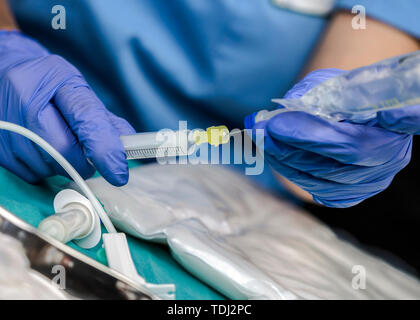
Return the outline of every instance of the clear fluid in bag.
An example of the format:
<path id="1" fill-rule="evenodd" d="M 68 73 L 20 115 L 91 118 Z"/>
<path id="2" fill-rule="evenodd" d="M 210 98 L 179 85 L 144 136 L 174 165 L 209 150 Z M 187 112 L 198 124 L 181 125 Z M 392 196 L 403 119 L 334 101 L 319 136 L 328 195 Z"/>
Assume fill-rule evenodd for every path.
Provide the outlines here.
<path id="1" fill-rule="evenodd" d="M 352 70 L 330 79 L 309 90 L 300 99 L 274 99 L 273 101 L 281 105 L 290 111 L 302 111 L 336 121 L 345 120 L 351 120 L 357 122 L 362 122 L 376 117 L 376 113 L 380 111 L 398 108 L 420 104 L 420 50 L 406 55 L 390 58 L 371 65 Z"/>

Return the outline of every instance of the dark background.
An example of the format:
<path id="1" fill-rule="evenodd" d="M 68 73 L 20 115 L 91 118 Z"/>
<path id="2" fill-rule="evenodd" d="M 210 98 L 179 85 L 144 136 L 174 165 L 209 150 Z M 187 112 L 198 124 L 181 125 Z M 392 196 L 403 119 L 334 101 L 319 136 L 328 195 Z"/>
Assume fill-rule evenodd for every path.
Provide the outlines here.
<path id="1" fill-rule="evenodd" d="M 411 163 L 398 174 L 386 190 L 354 207 L 344 209 L 328 208 L 310 204 L 305 205 L 305 208 L 336 231 L 339 236 L 356 243 L 364 249 L 383 258 L 395 266 L 419 277 L 420 273 L 420 183 L 418 179 L 420 171 L 420 137 L 414 137 Z"/>

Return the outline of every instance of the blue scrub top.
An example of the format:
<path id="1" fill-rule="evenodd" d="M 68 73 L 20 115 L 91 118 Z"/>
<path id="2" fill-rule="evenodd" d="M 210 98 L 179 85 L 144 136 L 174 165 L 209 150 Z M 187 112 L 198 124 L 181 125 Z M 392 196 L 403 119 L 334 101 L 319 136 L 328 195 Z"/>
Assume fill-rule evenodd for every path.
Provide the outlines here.
<path id="1" fill-rule="evenodd" d="M 367 14 L 391 24 L 415 36 L 420 37 L 419 0 L 298 0 L 55 0 L 9 0 L 22 31 L 37 39 L 52 52 L 62 55 L 76 66 L 84 75 L 99 97 L 111 111 L 127 119 L 138 131 L 177 128 L 179 120 L 189 120 L 189 129 L 225 123 L 231 127 L 242 127 L 244 116 L 270 105 L 271 98 L 280 97 L 293 85 L 309 57 L 327 22 L 328 15 L 305 14 L 295 8 L 305 2 L 311 6 L 315 3 L 327 4 L 348 10 L 355 4 L 365 5 Z M 176 268 L 164 253 L 140 242 L 135 242 L 129 237 L 133 256 L 139 272 L 150 282 L 165 283 L 173 281 L 182 288 L 179 298 L 215 298 L 213 294 L 193 278 L 187 278 L 181 270 Z M 54 5 L 63 5 L 66 10 L 66 30 L 55 30 L 50 26 L 54 14 L 50 11 Z M 41 205 L 30 211 L 19 200 L 17 209 L 5 204 L 12 212 L 24 207 L 25 214 L 31 213 L 28 221 L 36 225 L 41 218 L 39 207 L 45 212 L 52 211 Z M 14 203 L 16 199 L 16 190 L 8 188 L 4 195 Z M 34 194 L 46 192 L 26 184 L 20 188 L 33 188 Z M 278 186 L 269 176 L 265 186 Z M 167 274 L 161 270 L 171 270 Z"/>
<path id="2" fill-rule="evenodd" d="M 245 116 L 259 109 L 269 106 L 271 98 L 282 96 L 295 80 L 321 33 L 326 22 L 325 18 L 284 10 L 267 0 L 187 0 L 177 1 L 155 0 L 70 0 L 66 1 L 48 0 L 39 1 L 21 0 L 11 3 L 22 29 L 37 39 L 55 53 L 59 53 L 79 68 L 110 110 L 126 118 L 138 130 L 155 130 L 165 128 L 178 128 L 178 120 L 187 120 L 189 129 L 219 124 L 241 127 Z M 54 30 L 51 26 L 51 8 L 58 4 L 66 8 L 66 30 Z"/>
<path id="3" fill-rule="evenodd" d="M 126 118 L 138 131 L 177 128 L 179 120 L 187 120 L 190 129 L 217 124 L 226 124 L 232 127 L 241 127 L 245 116 L 255 111 L 269 106 L 271 98 L 282 96 L 293 84 L 311 53 L 328 19 L 328 15 L 320 16 L 284 9 L 280 5 L 293 8 L 305 2 L 313 6 L 314 0 L 179 0 L 175 1 L 159 0 L 45 0 L 36 2 L 29 0 L 13 0 L 11 5 L 23 30 L 37 39 L 52 51 L 65 57 L 80 69 L 99 96 L 111 111 Z M 417 14 L 420 4 L 418 0 L 393 1 L 373 0 L 317 0 L 320 5 L 349 9 L 356 4 L 365 5 L 367 14 L 394 25 L 416 36 L 420 35 L 419 21 Z M 55 14 L 51 13 L 53 5 L 63 5 L 66 10 L 66 30 L 54 30 L 51 26 L 51 21 Z"/>
<path id="4" fill-rule="evenodd" d="M 313 50 L 328 20 L 328 13 L 336 9 L 350 10 L 356 4 L 365 6 L 367 14 L 391 24 L 416 36 L 420 36 L 419 0 L 390 1 L 374 0 L 173 0 L 48 0 L 39 1 L 27 0 L 12 0 L 11 4 L 22 30 L 37 39 L 53 52 L 62 55 L 79 68 L 102 101 L 114 113 L 125 118 L 139 131 L 151 131 L 166 128 L 177 129 L 179 120 L 187 120 L 189 129 L 225 124 L 231 128 L 242 128 L 244 116 L 271 106 L 271 98 L 280 97 L 293 85 Z M 53 30 L 51 23 L 53 16 L 52 7 L 61 4 L 66 10 L 66 30 Z M 285 193 L 283 189 L 273 177 L 270 170 L 264 170 L 264 174 L 254 178 L 261 184 L 274 191 Z M 308 13 L 307 7 L 316 7 L 315 3 L 324 8 L 323 15 Z"/>

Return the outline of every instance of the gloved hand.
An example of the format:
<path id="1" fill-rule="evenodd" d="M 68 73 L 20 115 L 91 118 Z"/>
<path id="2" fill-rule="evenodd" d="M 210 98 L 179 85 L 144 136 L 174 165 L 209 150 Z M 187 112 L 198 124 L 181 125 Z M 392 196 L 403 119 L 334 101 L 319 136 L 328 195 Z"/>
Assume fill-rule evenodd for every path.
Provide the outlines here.
<path id="1" fill-rule="evenodd" d="M 124 120 L 110 113 L 94 93 L 78 70 L 64 59 L 50 53 L 38 43 L 16 31 L 0 31 L 0 120 L 11 122 L 25 127 L 41 136 L 62 154 L 75 168 L 83 178 L 89 178 L 96 170 L 87 160 L 88 157 L 94 165 L 107 181 L 117 186 L 124 185 L 128 180 L 128 168 L 125 153 L 119 136 L 134 133 L 134 129 Z M 19 135 L 2 130 L 0 130 L 0 165 L 6 168 L 30 183 L 34 183 L 45 177 L 57 174 L 66 175 L 61 167 L 45 152 L 27 139 Z"/>
<path id="2" fill-rule="evenodd" d="M 276 171 L 311 194 L 315 202 L 331 207 L 347 207 L 355 205 L 387 188 L 395 175 L 409 163 L 411 155 L 412 141 L 412 136 L 408 134 L 401 134 L 379 127 L 376 119 L 364 124 L 356 124 L 348 122 L 333 122 L 302 112 L 284 112 L 266 121 L 255 124 L 254 129 L 260 128 L 265 129 L 264 148 L 265 157 Z M 312 72 L 304 79 L 298 83 L 286 94 L 284 98 L 299 98 L 308 90 L 322 82 L 342 72 L 336 69 L 326 69 Z"/>
<path id="3" fill-rule="evenodd" d="M 420 134 L 420 104 L 415 106 L 407 106 L 400 109 L 396 109 L 379 112 L 377 116 L 378 122 L 381 127 L 397 132 L 401 133 L 414 134 Z"/>

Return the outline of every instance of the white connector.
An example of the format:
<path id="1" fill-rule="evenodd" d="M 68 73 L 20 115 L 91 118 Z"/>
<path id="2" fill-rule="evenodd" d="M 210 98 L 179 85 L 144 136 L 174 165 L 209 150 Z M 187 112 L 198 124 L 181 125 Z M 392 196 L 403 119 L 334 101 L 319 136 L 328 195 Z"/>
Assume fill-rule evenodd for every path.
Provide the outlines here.
<path id="1" fill-rule="evenodd" d="M 93 208 L 88 199 L 72 189 L 66 189 L 59 192 L 54 199 L 54 206 L 55 214 L 45 219 L 39 224 L 38 229 L 61 242 L 66 243 L 72 240 L 78 245 L 83 248 L 91 248 L 97 245 L 101 238 L 101 234 L 100 221 L 98 215 L 94 212 Z"/>
<path id="2" fill-rule="evenodd" d="M 131 256 L 125 233 L 109 233 L 103 235 L 103 241 L 108 263 L 111 269 L 118 271 L 137 283 L 144 288 L 151 294 L 166 300 L 171 300 L 175 299 L 175 284 L 155 284 L 149 283 L 137 273 L 134 263 Z"/>
<path id="3" fill-rule="evenodd" d="M 54 148 L 49 143 L 33 132 L 21 126 L 8 122 L 0 120 L 0 129 L 10 131 L 21 135 L 27 138 L 40 147 L 59 163 L 78 186 L 87 198 L 85 198 L 74 190 L 62 190 L 66 192 L 57 194 L 54 204 L 55 210 L 58 214 L 52 217 L 48 224 L 43 226 L 44 230 L 53 237 L 65 240 L 74 238 L 78 245 L 84 248 L 90 248 L 94 246 L 99 242 L 101 237 L 100 218 L 105 227 L 110 234 L 117 234 L 114 236 L 108 236 L 105 251 L 109 250 L 112 252 L 106 252 L 112 261 L 111 268 L 123 273 L 131 279 L 136 272 L 138 282 L 156 295 L 162 298 L 173 298 L 174 285 L 155 285 L 146 283 L 137 273 L 129 251 L 126 237 L 117 232 L 110 219 L 93 193 L 84 180 L 69 162 Z M 125 268 L 117 268 L 114 263 L 115 257 L 124 260 L 122 262 Z M 115 255 L 119 251 L 124 252 L 124 255 Z M 66 219 L 75 220 L 72 222 L 66 221 Z M 70 194 L 69 191 L 75 192 Z"/>

